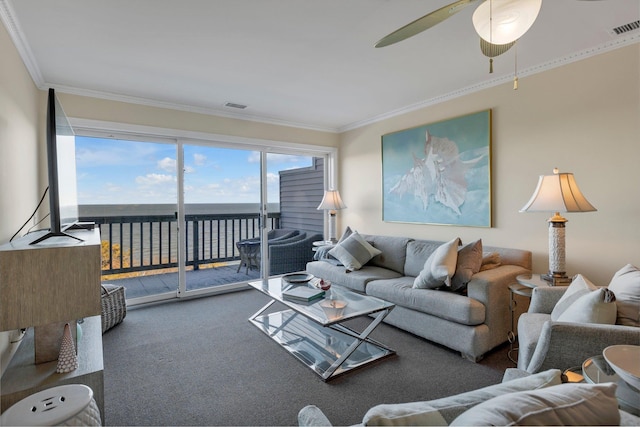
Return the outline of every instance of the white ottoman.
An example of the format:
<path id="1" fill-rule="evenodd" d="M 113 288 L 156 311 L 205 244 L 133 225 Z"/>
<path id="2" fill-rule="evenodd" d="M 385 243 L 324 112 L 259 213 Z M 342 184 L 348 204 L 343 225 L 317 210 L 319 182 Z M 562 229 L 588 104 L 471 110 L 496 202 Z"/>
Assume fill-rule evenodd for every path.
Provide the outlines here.
<path id="1" fill-rule="evenodd" d="M 24 426 L 53 426 L 57 425 L 76 426 L 101 426 L 100 412 L 94 399 L 92 389 L 86 385 L 78 384 L 73 384 L 54 387 L 38 392 L 29 396 L 14 404 L 1 415 L 1 425 Z"/>

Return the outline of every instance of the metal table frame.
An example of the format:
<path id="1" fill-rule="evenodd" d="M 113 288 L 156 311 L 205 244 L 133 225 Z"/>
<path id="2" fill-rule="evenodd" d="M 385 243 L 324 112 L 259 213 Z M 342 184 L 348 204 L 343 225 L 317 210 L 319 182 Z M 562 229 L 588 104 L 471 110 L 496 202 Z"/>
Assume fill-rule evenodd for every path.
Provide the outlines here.
<path id="1" fill-rule="evenodd" d="M 320 376 L 326 382 L 338 376 L 376 361 L 397 354 L 394 350 L 368 336 L 384 319 L 395 306 L 373 297 L 357 294 L 342 288 L 339 293 L 346 298 L 352 296 L 361 300 L 367 298 L 385 303 L 374 309 L 361 311 L 335 319 L 330 319 L 319 316 L 318 301 L 308 304 L 285 300 L 277 290 L 271 291 L 265 287 L 265 280 L 248 284 L 271 298 L 269 302 L 250 317 L 249 321 Z M 344 325 L 345 320 L 362 317 L 372 321 L 360 332 Z M 267 312 L 277 301 L 288 307 L 281 311 Z M 280 278 L 272 279 L 270 284 L 279 283 Z"/>

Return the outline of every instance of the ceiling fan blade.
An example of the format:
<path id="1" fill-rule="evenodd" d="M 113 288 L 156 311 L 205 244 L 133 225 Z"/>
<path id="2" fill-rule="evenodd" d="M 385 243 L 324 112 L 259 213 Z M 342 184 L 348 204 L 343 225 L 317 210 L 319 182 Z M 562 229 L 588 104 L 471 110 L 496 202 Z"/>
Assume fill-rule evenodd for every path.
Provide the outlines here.
<path id="1" fill-rule="evenodd" d="M 458 0 L 426 15 L 404 26 L 384 37 L 375 44 L 376 48 L 384 47 L 404 40 L 430 28 L 447 19 L 471 4 L 476 3 L 481 0 Z"/>

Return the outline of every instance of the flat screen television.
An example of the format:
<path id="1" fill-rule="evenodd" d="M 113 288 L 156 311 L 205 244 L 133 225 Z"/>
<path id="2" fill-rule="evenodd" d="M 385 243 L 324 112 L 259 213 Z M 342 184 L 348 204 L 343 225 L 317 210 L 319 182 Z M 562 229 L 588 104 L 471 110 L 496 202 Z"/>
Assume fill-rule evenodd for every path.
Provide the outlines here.
<path id="1" fill-rule="evenodd" d="M 82 240 L 64 231 L 74 228 L 78 221 L 78 211 L 75 148 L 75 135 L 67 117 L 56 96 L 54 89 L 50 88 L 48 94 L 46 125 L 46 136 L 49 195 L 49 210 L 50 228 L 49 232 L 35 240 L 31 244 L 39 243 L 52 237 L 67 237 L 78 240 Z"/>

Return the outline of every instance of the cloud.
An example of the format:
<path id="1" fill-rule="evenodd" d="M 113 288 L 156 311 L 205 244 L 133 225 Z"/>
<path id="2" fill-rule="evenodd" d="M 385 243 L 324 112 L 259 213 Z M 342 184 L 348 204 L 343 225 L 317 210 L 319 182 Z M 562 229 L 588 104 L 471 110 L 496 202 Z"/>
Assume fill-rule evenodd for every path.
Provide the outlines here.
<path id="1" fill-rule="evenodd" d="M 175 173 L 176 169 L 176 160 L 168 157 L 165 157 L 157 162 L 157 167 L 161 170 L 172 173 Z"/>
<path id="2" fill-rule="evenodd" d="M 195 165 L 199 166 L 203 166 L 205 163 L 207 159 L 207 156 L 202 154 L 197 153 L 193 153 L 193 158 Z"/>
<path id="3" fill-rule="evenodd" d="M 148 174 L 144 176 L 138 176 L 135 180 L 137 184 L 142 185 L 160 185 L 175 181 L 175 177 L 173 175 L 161 174 L 151 173 L 153 174 Z"/>

